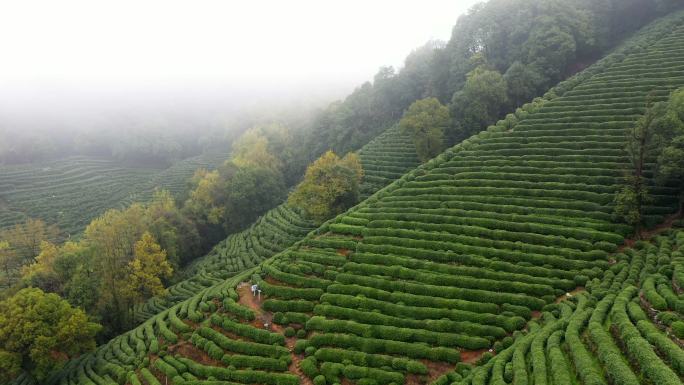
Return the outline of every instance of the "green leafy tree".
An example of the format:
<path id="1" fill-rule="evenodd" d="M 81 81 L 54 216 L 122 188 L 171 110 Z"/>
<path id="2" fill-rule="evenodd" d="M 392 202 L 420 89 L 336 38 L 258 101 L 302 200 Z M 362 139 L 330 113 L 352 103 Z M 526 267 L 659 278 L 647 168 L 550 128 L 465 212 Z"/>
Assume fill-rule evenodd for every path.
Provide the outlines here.
<path id="1" fill-rule="evenodd" d="M 636 237 L 640 236 L 643 219 L 643 207 L 652 200 L 648 193 L 646 179 L 644 174 L 647 161 L 655 154 L 657 145 L 656 136 L 656 130 L 659 117 L 663 114 L 664 104 L 660 103 L 653 105 L 649 100 L 646 113 L 639 119 L 635 125 L 627 130 L 627 144 L 626 149 L 631 167 L 626 171 L 625 182 L 623 186 L 616 194 L 614 201 L 614 213 L 617 218 L 635 227 Z"/>
<path id="2" fill-rule="evenodd" d="M 99 325 L 90 321 L 82 310 L 75 308 L 55 294 L 47 294 L 36 288 L 29 288 L 18 291 L 15 295 L 0 303 L 0 367 L 9 369 L 9 373 L 2 372 L 9 377 L 17 373 L 18 367 L 30 373 L 39 383 L 43 383 L 51 372 L 60 368 L 66 361 L 95 348 L 94 336 L 100 329 Z"/>
<path id="3" fill-rule="evenodd" d="M 435 98 L 427 98 L 414 102 L 407 110 L 399 123 L 402 130 L 412 136 L 419 159 L 424 162 L 432 158 L 442 152 L 444 148 L 444 132 L 450 122 L 449 109 L 444 106 Z"/>
<path id="4" fill-rule="evenodd" d="M 270 209 L 281 203 L 286 194 L 286 190 L 281 172 L 270 168 L 254 166 L 244 166 L 239 169 L 225 187 L 225 191 L 227 196 L 224 215 L 226 219 L 225 226 L 228 232 L 238 231 L 245 228 Z"/>
<path id="5" fill-rule="evenodd" d="M 508 101 L 506 83 L 502 75 L 495 70 L 488 69 L 484 66 L 480 66 L 468 74 L 467 80 L 462 90 L 454 94 L 451 106 L 451 113 L 454 120 L 454 132 L 450 135 L 453 141 L 460 141 L 484 129 L 491 124 L 495 123 L 505 109 Z"/>
<path id="6" fill-rule="evenodd" d="M 531 100 L 539 94 L 547 81 L 536 66 L 523 64 L 522 62 L 516 61 L 509 67 L 504 76 L 507 86 L 508 97 L 514 107 L 518 107 Z"/>
<path id="7" fill-rule="evenodd" d="M 307 169 L 304 179 L 288 197 L 289 204 L 302 210 L 310 218 L 321 222 L 348 209 L 358 201 L 359 185 L 364 172 L 357 154 L 351 152 L 341 159 L 333 151 L 328 151 L 310 165 Z"/>
<path id="8" fill-rule="evenodd" d="M 568 66 L 575 58 L 577 50 L 577 44 L 571 31 L 564 28 L 559 22 L 557 17 L 549 16 L 541 16 L 536 19 L 532 30 L 528 39 L 522 48 L 527 56 L 527 62 L 531 63 L 541 70 L 541 74 L 552 83 L 559 81 L 565 73 Z"/>
<path id="9" fill-rule="evenodd" d="M 193 260 L 201 254 L 201 239 L 196 225 L 191 219 L 184 215 L 177 206 L 174 198 L 171 193 L 165 190 L 155 191 L 152 201 L 147 204 L 145 210 L 145 215 L 148 221 L 147 229 L 154 237 L 166 252 L 169 262 L 173 265 L 177 267 L 187 263 Z"/>
<path id="10" fill-rule="evenodd" d="M 656 165 L 656 172 L 657 180 L 662 184 L 667 184 L 680 187 L 680 211 L 684 206 L 684 87 L 672 93 L 663 116 L 658 125 L 658 141 L 659 147 Z"/>

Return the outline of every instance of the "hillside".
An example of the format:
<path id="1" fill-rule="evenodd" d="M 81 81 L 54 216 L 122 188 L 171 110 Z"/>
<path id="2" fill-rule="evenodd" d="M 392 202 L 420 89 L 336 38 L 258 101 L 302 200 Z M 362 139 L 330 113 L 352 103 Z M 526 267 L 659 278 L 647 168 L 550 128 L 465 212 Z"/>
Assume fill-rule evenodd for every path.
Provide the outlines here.
<path id="1" fill-rule="evenodd" d="M 142 322 L 173 305 L 194 295 L 198 292 L 257 265 L 267 259 L 291 246 L 316 227 L 286 204 L 282 204 L 265 214 L 246 230 L 229 236 L 217 245 L 205 256 L 196 260 L 184 269 L 182 275 L 186 279 L 168 288 L 169 296 L 162 298 L 154 297 L 136 309 L 136 320 Z M 364 168 L 364 175 L 361 187 L 361 200 L 385 186 L 408 170 L 419 164 L 413 143 L 408 136 L 402 134 L 397 127 L 391 127 L 364 146 L 358 151 Z"/>
<path id="2" fill-rule="evenodd" d="M 420 164 L 415 152 L 415 147 L 410 137 L 406 134 L 402 133 L 398 126 L 395 125 L 386 130 L 366 145 L 358 152 L 364 169 L 364 176 L 361 187 L 361 198 L 365 199 L 383 187 L 402 176 L 404 174 Z"/>
<path id="3" fill-rule="evenodd" d="M 110 208 L 119 208 L 133 201 L 148 200 L 155 188 L 165 188 L 176 194 L 184 192 L 186 182 L 198 167 L 214 168 L 225 160 L 226 154 L 211 152 L 177 162 L 167 169 L 159 169 L 132 167 L 109 159 L 93 157 L 76 156 L 44 164 L 5 166 L 0 167 L 0 228 L 8 227 L 30 218 L 42 219 L 48 223 L 58 225 L 66 236 L 79 234 L 90 221 Z"/>
<path id="4" fill-rule="evenodd" d="M 514 342 L 486 363 L 471 370 L 464 367 L 439 379 L 435 384 L 493 384 L 532 381 L 536 384 L 569 384 L 579 380 L 585 384 L 603 384 L 612 383 L 631 384 L 650 383 L 662 385 L 669 384 L 680 384 L 684 371 L 683 330 L 684 302 L 681 297 L 684 237 L 684 231 L 678 230 L 655 238 L 654 243 L 641 243 L 637 249 L 627 249 L 615 255 L 615 262 L 601 279 L 591 282 L 587 288 L 546 309 L 538 320 L 531 322 L 526 333 L 519 334 Z"/>
<path id="5" fill-rule="evenodd" d="M 669 320 L 683 316 L 667 282 L 674 270 L 678 292 L 679 251 L 671 252 L 682 240 L 676 233 L 638 251 L 616 252 L 631 229 L 611 222 L 611 202 L 627 160 L 624 151 L 625 130 L 644 112 L 647 94 L 664 101 L 674 88 L 684 86 L 684 13 L 680 12 L 650 25 L 616 51 L 486 131 L 467 140 L 406 175 L 259 266 L 240 273 L 177 304 L 70 365 L 56 381 L 62 384 L 118 383 L 233 384 L 357 383 L 362 384 L 452 382 L 475 383 L 529 383 L 528 367 L 538 384 L 546 382 L 544 352 L 548 351 L 551 375 L 579 377 L 586 383 L 614 383 L 618 375 L 626 378 L 625 383 L 675 383 L 682 374 L 678 346 L 630 302 L 642 290 L 646 310 L 654 306 L 672 310 Z M 656 202 L 647 210 L 653 223 L 676 209 L 675 189 L 651 187 Z M 473 371 L 458 362 L 474 363 L 487 349 L 494 349 L 496 357 Z M 262 293 L 257 299 L 249 293 L 248 280 L 259 285 Z M 589 324 L 588 347 L 579 335 L 588 320 Z M 587 352 L 595 346 L 602 350 L 595 361 Z M 610 331 L 601 327 L 607 314 L 614 326 Z M 573 300 L 555 304 L 573 290 Z M 549 383 L 563 383 L 561 376 Z"/>

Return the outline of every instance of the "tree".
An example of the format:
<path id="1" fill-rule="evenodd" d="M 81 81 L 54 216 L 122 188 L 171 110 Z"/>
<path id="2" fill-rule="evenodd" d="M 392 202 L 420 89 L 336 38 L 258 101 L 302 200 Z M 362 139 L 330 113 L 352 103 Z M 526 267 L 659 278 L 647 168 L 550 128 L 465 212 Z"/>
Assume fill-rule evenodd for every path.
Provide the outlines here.
<path id="1" fill-rule="evenodd" d="M 424 162 L 432 158 L 442 152 L 444 148 L 444 130 L 448 127 L 450 120 L 448 108 L 444 106 L 435 98 L 427 98 L 414 102 L 407 110 L 399 123 L 402 130 L 412 136 L 416 148 L 416 152 L 420 160 Z"/>
<path id="2" fill-rule="evenodd" d="M 54 269 L 54 265 L 60 254 L 58 247 L 52 243 L 44 241 L 41 244 L 41 252 L 36 258 L 35 262 L 22 268 L 22 278 L 29 286 L 36 287 L 48 292 L 59 292 L 61 284 L 57 275 Z"/>
<path id="3" fill-rule="evenodd" d="M 145 232 L 142 236 L 140 240 L 135 243 L 134 250 L 134 259 L 128 263 L 127 293 L 130 300 L 134 303 L 139 303 L 153 296 L 164 294 L 164 286 L 161 280 L 170 278 L 172 274 L 173 270 L 166 258 L 166 252 L 162 249 L 149 232 Z"/>
<path id="4" fill-rule="evenodd" d="M 227 197 L 225 207 L 225 227 L 228 232 L 238 231 L 245 228 L 265 212 L 281 203 L 286 194 L 286 189 L 281 173 L 275 169 L 253 166 L 246 166 L 239 169 L 225 187 L 225 192 Z"/>
<path id="5" fill-rule="evenodd" d="M 529 38 L 522 47 L 527 56 L 527 62 L 533 64 L 540 69 L 540 73 L 547 79 L 554 83 L 560 80 L 565 73 L 568 66 L 575 58 L 577 50 L 577 44 L 574 37 L 570 31 L 564 30 L 558 22 L 557 17 L 545 16 L 541 16 L 536 19 L 534 23 L 535 26 L 531 32 Z"/>
<path id="6" fill-rule="evenodd" d="M 662 117 L 658 122 L 657 135 L 657 142 L 659 146 L 656 165 L 656 173 L 657 181 L 661 184 L 667 184 L 680 187 L 680 210 L 684 208 L 684 87 L 672 93 Z"/>
<path id="7" fill-rule="evenodd" d="M 176 206 L 175 200 L 171 193 L 165 190 L 159 190 L 154 193 L 152 200 L 146 205 L 145 212 L 148 223 L 147 229 L 151 233 L 161 246 L 167 253 L 168 261 L 177 267 L 189 262 L 199 256 L 202 252 L 200 236 L 196 224 L 189 218 L 182 214 L 181 210 Z"/>
<path id="8" fill-rule="evenodd" d="M 203 169 L 198 169 L 193 176 L 193 181 L 194 189 L 192 190 L 188 199 L 185 203 L 183 210 L 196 221 L 199 223 L 206 223 L 216 225 L 223 222 L 223 211 L 221 207 L 224 200 L 224 195 L 222 189 L 222 177 L 218 170 L 210 171 Z"/>
<path id="9" fill-rule="evenodd" d="M 455 93 L 452 100 L 451 111 L 455 130 L 450 134 L 452 141 L 458 142 L 484 129 L 491 124 L 495 123 L 505 109 L 508 100 L 506 83 L 503 77 L 499 72 L 480 66 L 468 74 L 467 80 L 462 90 Z"/>
<path id="10" fill-rule="evenodd" d="M 36 288 L 29 288 L 18 291 L 15 295 L 0 303 L 0 359 L 2 367 L 10 367 L 12 372 L 16 375 L 18 366 L 32 375 L 39 383 L 43 383 L 51 372 L 60 368 L 67 361 L 95 348 L 94 336 L 100 329 L 99 325 L 89 321 L 82 310 L 75 308 L 55 294 L 47 294 Z"/>
<path id="11" fill-rule="evenodd" d="M 267 137 L 263 135 L 262 131 L 259 127 L 255 127 L 248 130 L 237 139 L 232 148 L 232 161 L 236 166 L 241 167 L 248 166 L 270 168 L 274 170 L 280 170 L 281 164 L 280 160 L 275 156 L 270 148 L 269 141 Z"/>
<path id="12" fill-rule="evenodd" d="M 504 75 L 504 79 L 507 85 L 508 97 L 514 107 L 518 107 L 531 100 L 538 95 L 545 85 L 547 81 L 537 68 L 533 65 L 526 65 L 519 61 L 515 61 L 509 68 Z"/>
<path id="13" fill-rule="evenodd" d="M 341 159 L 332 151 L 328 151 L 309 166 L 306 171 L 304 179 L 288 197 L 288 204 L 302 210 L 310 218 L 321 222 L 348 209 L 358 201 L 359 187 L 363 172 L 359 157 L 354 153 L 350 153 Z"/>
<path id="14" fill-rule="evenodd" d="M 99 217 L 95 219 L 86 227 L 83 240 L 88 245 L 90 257 L 89 265 L 95 270 L 91 278 L 96 280 L 99 287 L 95 312 L 101 316 L 107 333 L 115 333 L 128 327 L 130 322 L 129 313 L 131 305 L 127 294 L 128 264 L 133 258 L 135 245 L 147 228 L 144 206 L 140 204 L 134 204 L 125 210 L 109 210 Z"/>
<path id="15" fill-rule="evenodd" d="M 28 219 L 25 223 L 17 224 L 11 228 L 3 231 L 0 235 L 0 239 L 7 240 L 15 253 L 21 260 L 23 264 L 34 262 L 40 251 L 41 242 L 46 241 L 54 242 L 59 237 L 59 229 L 53 225 L 47 225 L 44 221 L 37 219 Z"/>
<path id="16" fill-rule="evenodd" d="M 653 156 L 656 144 L 655 137 L 658 118 L 662 115 L 665 104 L 661 103 L 653 105 L 649 100 L 646 112 L 635 125 L 627 130 L 627 142 L 626 151 L 628 155 L 630 169 L 627 170 L 623 187 L 617 192 L 614 201 L 614 213 L 617 218 L 635 227 L 636 236 L 639 237 L 643 220 L 643 208 L 651 199 L 649 195 L 644 174 L 646 163 L 649 158 Z"/>
<path id="17" fill-rule="evenodd" d="M 17 271 L 21 265 L 21 262 L 17 255 L 11 247 L 8 241 L 0 241 L 0 269 L 2 269 L 2 276 L 0 282 L 0 286 L 7 287 L 12 285 L 16 279 Z"/>

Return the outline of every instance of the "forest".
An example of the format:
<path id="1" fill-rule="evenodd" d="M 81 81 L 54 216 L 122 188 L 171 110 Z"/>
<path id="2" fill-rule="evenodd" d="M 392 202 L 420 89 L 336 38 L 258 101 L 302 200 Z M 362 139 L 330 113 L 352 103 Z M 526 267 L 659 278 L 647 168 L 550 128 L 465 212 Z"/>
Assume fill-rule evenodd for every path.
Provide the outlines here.
<path id="1" fill-rule="evenodd" d="M 160 124 L 142 141 L 133 128 L 90 138 L 82 132 L 59 137 L 0 134 L 0 384 L 195 385 L 454 384 L 681 384 L 684 380 L 684 30 L 684 9 L 678 0 L 488 0 L 455 17 L 449 41 L 431 41 L 409 53 L 401 68 L 385 67 L 343 99 L 315 109 L 298 108 L 239 119 L 227 130 L 215 127 L 193 134 L 178 123 Z"/>

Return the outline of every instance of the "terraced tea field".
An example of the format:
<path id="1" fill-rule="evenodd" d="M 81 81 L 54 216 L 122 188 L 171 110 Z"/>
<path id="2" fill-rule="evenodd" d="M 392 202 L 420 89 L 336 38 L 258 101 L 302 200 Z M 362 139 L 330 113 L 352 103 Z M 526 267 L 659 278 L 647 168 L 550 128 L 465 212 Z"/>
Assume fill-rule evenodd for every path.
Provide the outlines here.
<path id="1" fill-rule="evenodd" d="M 5 207 L 0 207 L 0 227 L 8 227 L 29 217 L 42 219 L 48 223 L 57 224 L 65 233 L 74 235 L 81 231 L 90 220 L 108 208 L 117 207 L 134 192 L 133 187 L 148 180 L 160 170 L 125 167 L 114 161 L 99 158 L 85 157 L 72 157 L 66 159 L 42 165 L 5 166 L 0 169 L 0 197 L 5 203 Z"/>
<path id="2" fill-rule="evenodd" d="M 502 121 L 410 172 L 344 214 L 333 219 L 282 252 L 256 266 L 205 289 L 149 319 L 140 326 L 74 362 L 52 381 L 62 384 L 171 384 L 200 385 L 255 384 L 461 384 L 680 384 L 683 377 L 682 341 L 674 336 L 684 325 L 682 300 L 684 232 L 677 230 L 631 249 L 619 249 L 630 229 L 611 221 L 611 203 L 627 161 L 624 151 L 625 132 L 643 112 L 648 94 L 665 101 L 671 91 L 684 85 L 684 13 L 679 12 L 650 25 L 613 53 Z M 650 222 L 658 222 L 677 208 L 676 189 L 651 187 L 655 200 L 647 211 Z M 255 298 L 248 285 L 257 283 L 261 292 Z"/>
<path id="3" fill-rule="evenodd" d="M 684 326 L 684 300 L 681 293 L 684 276 L 684 231 L 680 230 L 656 238 L 653 243 L 643 243 L 636 249 L 628 249 L 615 255 L 615 262 L 601 279 L 587 284 L 587 290 L 558 303 L 547 307 L 539 319 L 530 323 L 527 332 L 518 334 L 513 342 L 486 363 L 473 369 L 463 366 L 439 379 L 435 384 L 493 384 L 512 383 L 559 384 L 638 384 L 647 383 L 663 385 L 681 384 L 684 373 L 684 332 L 675 330 Z"/>
<path id="4" fill-rule="evenodd" d="M 170 287 L 168 296 L 152 298 L 136 309 L 136 321 L 141 322 L 179 302 L 192 296 L 199 291 L 221 282 L 225 279 L 255 266 L 292 245 L 316 227 L 287 205 L 283 204 L 267 213 L 253 224 L 250 228 L 239 233 L 233 234 L 217 245 L 205 256 L 193 262 L 183 273 L 186 279 Z M 359 151 L 365 174 L 361 188 L 363 195 L 368 195 L 385 186 L 408 169 L 415 167 L 418 163 L 413 143 L 407 136 L 401 134 L 397 127 L 392 127 L 367 144 Z"/>
<path id="5" fill-rule="evenodd" d="M 217 245 L 205 256 L 193 262 L 183 273 L 186 279 L 168 288 L 169 293 L 167 297 L 155 297 L 149 300 L 136 310 L 136 320 L 142 322 L 173 305 L 193 296 L 200 291 L 209 287 L 220 283 L 228 278 L 255 266 L 288 247 L 314 229 L 314 225 L 305 219 L 297 212 L 284 204 L 268 212 L 258 220 L 249 228 L 241 232 L 231 235 Z"/>
<path id="6" fill-rule="evenodd" d="M 410 136 L 402 133 L 398 126 L 393 126 L 381 134 L 366 145 L 358 152 L 364 169 L 364 177 L 360 188 L 361 198 L 364 199 L 403 175 L 420 164 L 415 151 L 415 146 Z"/>
<path id="7" fill-rule="evenodd" d="M 93 218 L 110 208 L 117 208 L 134 201 L 143 201 L 149 199 L 155 188 L 164 188 L 176 193 L 182 193 L 187 181 L 198 167 L 214 167 L 224 161 L 225 157 L 215 153 L 210 153 L 180 161 L 167 169 L 134 168 L 108 159 L 92 157 L 72 157 L 44 164 L 8 166 L 0 167 L 0 228 L 12 226 L 29 218 L 38 218 L 52 224 L 57 224 L 66 235 L 78 235 Z"/>

